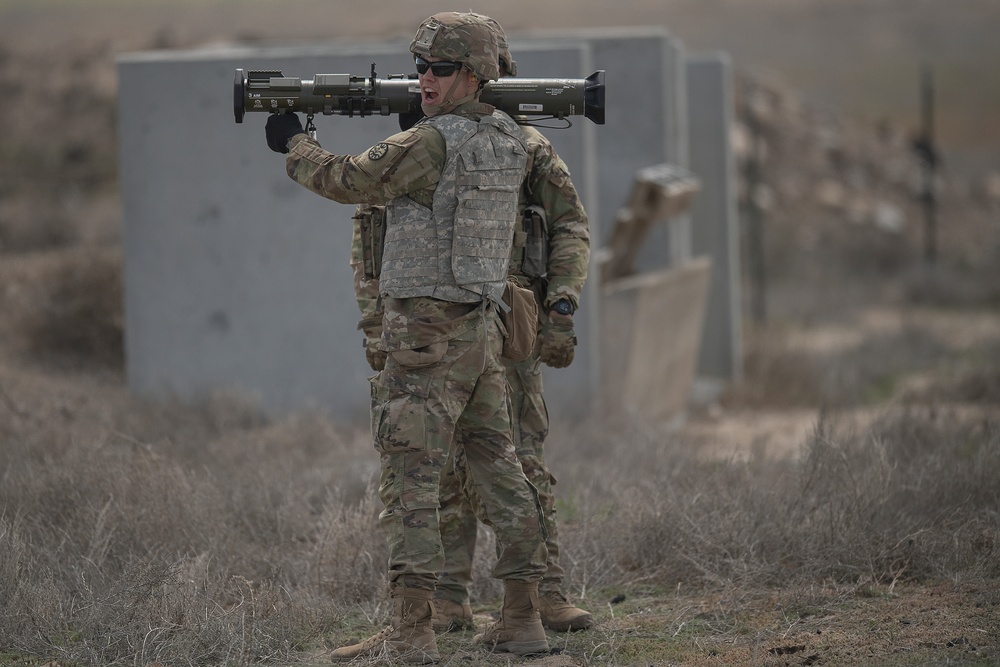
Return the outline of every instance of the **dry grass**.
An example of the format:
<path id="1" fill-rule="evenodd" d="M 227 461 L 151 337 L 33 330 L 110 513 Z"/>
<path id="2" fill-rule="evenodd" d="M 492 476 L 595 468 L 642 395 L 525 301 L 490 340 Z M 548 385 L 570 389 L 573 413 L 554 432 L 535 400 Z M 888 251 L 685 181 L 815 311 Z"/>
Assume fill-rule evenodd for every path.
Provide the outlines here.
<path id="1" fill-rule="evenodd" d="M 833 413 L 820 419 L 796 458 L 705 460 L 691 441 L 628 421 L 558 425 L 548 447 L 550 465 L 557 471 L 566 588 L 596 610 L 603 624 L 588 636 L 553 638 L 567 664 L 645 664 L 674 654 L 683 660 L 742 640 L 761 619 L 760 596 L 772 591 L 829 590 L 825 603 L 843 610 L 867 590 L 881 596 L 910 584 L 1000 580 L 1000 442 L 998 358 L 993 338 L 959 351 L 943 344 L 918 320 L 817 354 L 788 335 L 760 332 L 750 350 L 749 390 L 732 392 L 730 404 L 857 404 L 874 378 L 946 366 L 929 385 L 868 401 L 882 405 L 877 420 L 861 422 Z M 219 395 L 198 406 L 177 401 L 147 402 L 129 396 L 114 383 L 63 395 L 45 376 L 33 379 L 6 371 L 0 378 L 4 454 L 0 471 L 0 648 L 15 664 L 38 657 L 76 665 L 141 664 L 252 664 L 311 661 L 325 645 L 363 636 L 388 618 L 384 581 L 385 543 L 377 528 L 376 459 L 364 433 L 315 413 L 270 417 L 239 395 Z M 111 297 L 118 282 L 113 255 L 79 256 L 79 261 L 60 262 L 35 282 L 41 308 L 23 322 L 35 332 L 35 352 L 51 357 L 72 353 L 98 361 L 114 351 L 85 341 L 104 340 L 120 321 Z M 495 608 L 500 588 L 490 577 L 493 537 L 483 528 L 473 594 L 480 611 Z M 465 664 L 496 664 L 496 660 L 468 652 L 468 637 L 443 638 L 442 645 Z M 678 599 L 706 599 L 722 594 L 737 597 L 713 609 L 676 607 Z M 624 615 L 606 603 L 621 598 L 647 601 Z M 755 661 L 756 647 L 731 659 Z M 655 632 L 647 623 L 667 623 Z"/>
<path id="2" fill-rule="evenodd" d="M 24 431 L 6 434 L 9 454 L 2 470 L 2 620 L 5 649 L 32 655 L 47 655 L 85 664 L 177 662 L 248 664 L 295 649 L 303 639 L 329 628 L 339 613 L 329 600 L 377 599 L 383 581 L 384 545 L 375 531 L 373 497 L 349 478 L 337 480 L 351 466 L 338 463 L 355 439 L 325 431 L 333 425 L 309 415 L 270 425 L 262 418 L 247 419 L 246 408 L 222 399 L 207 408 L 131 404 L 101 438 L 58 446 L 34 437 L 32 419 L 23 414 Z M 155 433 L 158 444 L 141 441 L 117 429 L 139 420 L 149 425 L 177 421 L 185 426 Z M 320 446 L 327 451 L 323 461 L 309 458 Z M 171 442 L 180 433 L 185 441 Z"/>
<path id="3" fill-rule="evenodd" d="M 376 524 L 375 457 L 362 433 L 346 430 L 318 413 L 271 419 L 237 397 L 221 396 L 205 405 L 151 404 L 129 398 L 119 410 L 102 415 L 86 437 L 59 439 L 38 425 L 55 417 L 21 404 L 18 419 L 4 419 L 5 456 L 0 473 L 0 649 L 16 656 L 44 656 L 71 664 L 258 664 L 308 659 L 326 639 L 335 643 L 364 634 L 387 618 L 384 584 L 385 544 Z M 568 589 L 598 608 L 616 594 L 629 598 L 728 591 L 804 590 L 812 586 L 883 591 L 914 582 L 1000 580 L 1000 426 L 990 406 L 958 410 L 914 404 L 885 410 L 877 421 L 861 426 L 837 417 L 821 419 L 798 459 L 701 460 L 682 439 L 623 423 L 563 427 L 549 448 L 552 465 L 559 473 L 561 528 Z M 566 638 L 565 652 L 585 664 L 633 664 L 609 660 L 603 644 L 614 624 L 586 638 Z M 497 589 L 487 574 L 493 548 L 488 539 L 481 543 L 475 603 L 495 606 Z M 618 637 L 619 648 L 650 657 L 633 638 Z M 706 638 L 736 629 L 706 625 Z"/>

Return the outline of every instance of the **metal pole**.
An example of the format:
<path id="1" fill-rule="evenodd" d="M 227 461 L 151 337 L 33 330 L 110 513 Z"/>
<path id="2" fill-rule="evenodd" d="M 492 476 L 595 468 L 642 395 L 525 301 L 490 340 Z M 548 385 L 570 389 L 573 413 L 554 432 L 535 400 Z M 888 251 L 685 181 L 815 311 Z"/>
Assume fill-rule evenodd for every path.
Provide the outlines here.
<path id="1" fill-rule="evenodd" d="M 764 255 L 764 226 L 763 213 L 757 202 L 757 191 L 761 181 L 761 129 L 753 105 L 748 102 L 745 107 L 745 119 L 749 133 L 750 148 L 748 158 L 744 167 L 745 191 L 744 211 L 746 215 L 746 228 L 750 269 L 751 293 L 751 315 L 756 323 L 763 325 L 766 321 L 766 265 Z"/>
<path id="2" fill-rule="evenodd" d="M 917 141 L 915 148 L 922 161 L 923 189 L 921 200 L 923 204 L 925 227 L 925 237 L 924 258 L 927 265 L 933 265 L 937 258 L 937 231 L 935 181 L 938 158 L 934 142 L 934 93 L 931 67 L 924 62 L 921 73 L 921 94 L 922 128 L 921 135 Z"/>

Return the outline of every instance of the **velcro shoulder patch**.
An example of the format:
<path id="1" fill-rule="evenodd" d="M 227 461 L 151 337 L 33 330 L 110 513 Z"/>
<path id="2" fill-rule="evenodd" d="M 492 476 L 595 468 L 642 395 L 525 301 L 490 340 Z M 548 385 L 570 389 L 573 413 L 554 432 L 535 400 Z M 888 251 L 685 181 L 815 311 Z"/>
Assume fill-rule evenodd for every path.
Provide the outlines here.
<path id="1" fill-rule="evenodd" d="M 412 129 L 398 133 L 371 147 L 365 152 L 355 157 L 355 165 L 371 178 L 377 179 L 393 169 L 399 162 L 420 140 L 420 135 Z"/>

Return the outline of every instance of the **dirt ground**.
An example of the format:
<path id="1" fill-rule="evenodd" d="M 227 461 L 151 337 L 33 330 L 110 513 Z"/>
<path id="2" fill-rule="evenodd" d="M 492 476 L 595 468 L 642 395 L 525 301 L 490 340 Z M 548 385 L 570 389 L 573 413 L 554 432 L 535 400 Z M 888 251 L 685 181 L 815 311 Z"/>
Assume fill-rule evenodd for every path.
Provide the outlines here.
<path id="1" fill-rule="evenodd" d="M 103 257 L 120 253 L 122 219 L 116 183 L 113 105 L 116 54 L 153 48 L 182 48 L 214 42 L 266 42 L 407 35 L 423 17 L 450 7 L 424 0 L 262 2 L 214 0 L 89 0 L 0 0 L 0 85 L 13 99 L 0 131 L 0 310 L 0 421 L 34 420 L 40 429 L 71 428 L 79 438 L 98 433 L 129 400 L 120 363 L 71 356 L 39 357 L 17 318 L 45 299 L 44 282 L 87 246 Z M 969 194 L 1000 198 L 1000 41 L 1000 5 L 993 0 L 963 0 L 960 11 L 935 0 L 655 0 L 536 2 L 513 0 L 498 7 L 474 8 L 497 17 L 512 35 L 573 28 L 663 24 L 692 50 L 728 50 L 738 70 L 770 72 L 827 114 L 849 113 L 870 121 L 888 116 L 907 129 L 917 125 L 917 66 L 922 60 L 940 64 L 938 138 L 949 170 L 963 174 Z M 889 591 L 788 628 L 788 652 L 728 654 L 732 664 L 810 664 L 816 642 L 843 647 L 836 664 L 870 664 L 937 647 L 939 664 L 997 664 L 997 596 L 955 584 Z M 966 351 L 1000 342 L 1000 316 L 995 305 L 963 314 L 937 309 L 902 309 L 892 301 L 847 310 L 852 317 L 792 324 L 791 343 L 799 354 L 831 353 L 870 337 L 919 328 Z M 820 413 L 816 407 L 735 405 L 714 404 L 690 415 L 683 432 L 709 456 L 795 456 Z M 544 665 L 578 664 L 567 657 L 552 656 Z M 904 381 L 919 388 L 920 373 L 910 373 Z M 868 414 L 860 409 L 852 416 L 863 421 Z M 636 610 L 634 626 L 646 622 Z M 626 632 L 629 616 L 617 621 Z M 70 92 L 54 99 L 51 91 Z"/>

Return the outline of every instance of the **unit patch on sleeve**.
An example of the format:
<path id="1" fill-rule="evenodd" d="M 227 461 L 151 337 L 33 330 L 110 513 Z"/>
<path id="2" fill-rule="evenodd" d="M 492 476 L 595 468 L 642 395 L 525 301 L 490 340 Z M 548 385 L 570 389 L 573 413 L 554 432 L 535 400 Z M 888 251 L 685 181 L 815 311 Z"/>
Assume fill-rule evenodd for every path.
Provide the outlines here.
<path id="1" fill-rule="evenodd" d="M 380 142 L 368 150 L 368 158 L 372 161 L 378 161 L 387 155 L 389 148 L 388 144 L 384 142 Z"/>

